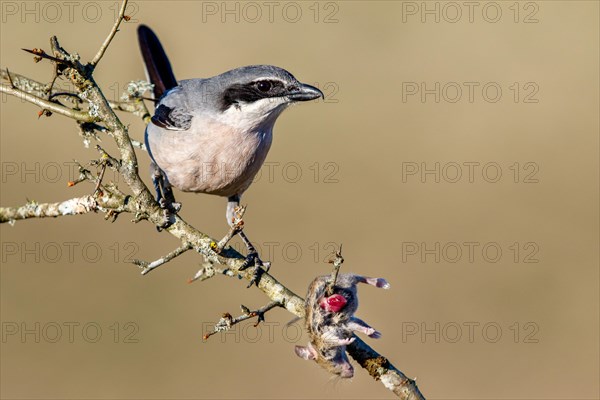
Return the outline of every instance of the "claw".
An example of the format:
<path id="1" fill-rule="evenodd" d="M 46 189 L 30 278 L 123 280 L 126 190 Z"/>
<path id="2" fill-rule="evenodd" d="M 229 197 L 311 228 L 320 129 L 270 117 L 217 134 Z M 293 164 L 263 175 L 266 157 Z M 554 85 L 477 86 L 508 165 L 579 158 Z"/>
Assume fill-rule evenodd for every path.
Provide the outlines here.
<path id="1" fill-rule="evenodd" d="M 260 278 L 263 272 L 262 268 L 261 268 L 257 266 L 254 271 L 249 283 L 246 288 L 251 288 L 255 283 L 257 287 L 260 280 Z"/>
<path id="2" fill-rule="evenodd" d="M 170 186 L 164 173 L 153 163 L 154 172 L 152 174 L 152 179 L 156 194 L 156 199 L 161 209 L 164 209 L 164 221 L 156 227 L 159 232 L 171 226 L 175 221 L 174 216 L 180 211 L 182 204 L 177 202 L 176 202 Z"/>
<path id="3" fill-rule="evenodd" d="M 377 339 L 381 338 L 382 334 L 379 332 L 371 328 L 373 332 L 369 333 L 368 331 L 367 334 L 367 335 L 372 338 Z"/>
<path id="4" fill-rule="evenodd" d="M 181 207 L 181 203 L 174 203 L 166 204 L 164 197 L 159 200 L 159 205 L 163 211 L 163 222 L 156 227 L 158 232 L 160 232 L 165 229 L 169 228 L 175 221 L 175 216 L 177 212 Z"/>
<path id="5" fill-rule="evenodd" d="M 259 257 L 257 252 L 253 252 L 248 254 L 244 262 L 240 267 L 239 270 L 242 271 L 253 265 L 259 267 L 257 266 L 262 266 L 262 262 Z"/>
<path id="6" fill-rule="evenodd" d="M 170 202 L 163 197 L 158 200 L 159 205 L 161 209 L 167 210 L 172 213 L 176 213 L 180 211 L 182 206 L 182 204 L 178 202 Z"/>
<path id="7" fill-rule="evenodd" d="M 271 262 L 263 262 L 263 266 L 265 270 L 265 272 L 268 272 L 269 271 L 271 266 Z"/>
<path id="8" fill-rule="evenodd" d="M 257 252 L 253 252 L 248 254 L 244 263 L 240 266 L 239 271 L 243 271 L 252 266 L 255 267 L 254 271 L 247 288 L 249 288 L 255 284 L 258 286 L 258 283 L 263 272 L 267 272 L 270 267 L 270 262 L 263 263 L 259 256 Z M 265 266 L 265 269 L 261 268 Z"/>

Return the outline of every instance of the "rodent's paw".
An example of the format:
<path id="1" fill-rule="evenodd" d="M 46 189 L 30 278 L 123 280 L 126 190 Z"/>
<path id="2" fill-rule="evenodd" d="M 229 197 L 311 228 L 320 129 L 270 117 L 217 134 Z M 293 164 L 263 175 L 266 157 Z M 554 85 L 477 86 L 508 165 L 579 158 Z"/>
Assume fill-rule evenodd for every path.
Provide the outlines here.
<path id="1" fill-rule="evenodd" d="M 313 360 L 317 359 L 318 355 L 314 349 L 309 343 L 309 346 L 295 346 L 295 352 L 299 357 L 304 359 L 307 360 Z"/>
<path id="2" fill-rule="evenodd" d="M 339 340 L 339 345 L 346 345 L 350 344 L 354 342 L 356 338 L 354 337 L 350 338 L 348 338 Z"/>
<path id="3" fill-rule="evenodd" d="M 382 334 L 374 329 L 372 328 L 369 330 L 372 332 L 367 332 L 367 335 L 371 338 L 372 338 L 376 339 L 381 338 Z"/>
<path id="4" fill-rule="evenodd" d="M 376 283 L 376 287 L 385 289 L 389 289 L 391 286 L 387 280 L 383 278 L 378 278 Z"/>

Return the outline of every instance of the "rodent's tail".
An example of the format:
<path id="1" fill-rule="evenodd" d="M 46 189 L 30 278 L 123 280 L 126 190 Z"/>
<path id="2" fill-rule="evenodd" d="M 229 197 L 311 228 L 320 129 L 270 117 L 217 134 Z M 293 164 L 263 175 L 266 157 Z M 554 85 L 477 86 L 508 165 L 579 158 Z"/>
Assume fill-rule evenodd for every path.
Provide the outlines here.
<path id="1" fill-rule="evenodd" d="M 169 60 L 157 36 L 150 28 L 145 25 L 140 25 L 137 31 L 139 44 L 145 66 L 147 79 L 154 85 L 154 96 L 157 101 L 166 91 L 178 85 L 175 77 Z"/>

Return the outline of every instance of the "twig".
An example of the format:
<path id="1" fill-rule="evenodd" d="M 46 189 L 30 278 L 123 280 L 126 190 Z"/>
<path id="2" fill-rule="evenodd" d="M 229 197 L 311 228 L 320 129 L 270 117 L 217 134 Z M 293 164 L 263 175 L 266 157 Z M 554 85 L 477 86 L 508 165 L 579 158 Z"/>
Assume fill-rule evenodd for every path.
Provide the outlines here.
<path id="1" fill-rule="evenodd" d="M 8 81 L 13 88 L 19 89 L 35 96 L 43 98 L 49 95 L 49 101 L 56 97 L 63 96 L 75 98 L 80 102 L 82 101 L 78 94 L 70 92 L 53 92 L 49 94 L 48 89 L 49 85 L 40 82 L 12 72 L 9 72 L 7 68 L 0 70 L 0 76 Z M 109 101 L 110 106 L 115 110 L 131 113 L 141 118 L 148 124 L 151 116 L 143 100 L 147 98 L 142 97 L 131 101 Z M 140 148 L 145 149 L 143 143 L 137 142 Z"/>
<path id="2" fill-rule="evenodd" d="M 15 87 L 10 87 L 6 85 L 0 85 L 0 91 L 37 105 L 52 112 L 69 117 L 78 121 L 89 122 L 93 122 L 98 121 L 99 118 L 93 117 L 86 112 L 75 110 L 33 95 Z"/>
<path id="3" fill-rule="evenodd" d="M 80 164 L 78 162 L 78 170 L 79 174 L 78 178 L 73 181 L 66 182 L 69 187 L 74 186 L 79 183 L 85 181 L 95 184 L 95 189 L 92 194 L 93 196 L 97 194 L 99 189 L 102 196 L 106 190 L 107 191 L 124 199 L 125 199 L 125 194 L 121 192 L 113 185 L 113 187 L 108 187 L 110 184 L 106 186 L 102 186 L 102 178 L 104 174 L 101 169 L 105 169 L 105 167 L 109 166 L 113 167 L 106 160 L 100 161 L 93 160 L 90 165 L 96 166 L 100 165 L 101 171 L 100 176 L 94 176 L 90 171 Z M 118 168 L 113 168 L 116 169 L 118 172 Z"/>
<path id="4" fill-rule="evenodd" d="M 264 314 L 275 307 L 281 307 L 280 303 L 273 301 L 257 310 L 251 311 L 242 304 L 241 307 L 243 313 L 240 317 L 233 318 L 230 313 L 224 313 L 221 318 L 211 331 L 204 334 L 203 339 L 206 340 L 216 333 L 229 330 L 234 326 L 239 323 L 254 317 L 258 317 L 257 321 L 254 325 L 254 328 L 258 326 L 260 322 L 264 321 Z"/>
<path id="5" fill-rule="evenodd" d="M 104 162 L 102 164 L 100 173 L 97 179 L 97 181 L 93 194 L 94 196 L 99 190 L 107 167 L 107 163 L 105 162 Z"/>
<path id="6" fill-rule="evenodd" d="M 54 57 L 46 53 L 44 50 L 35 48 L 30 50 L 31 49 L 28 49 L 22 48 L 22 50 L 28 53 L 35 55 L 34 60 L 37 64 L 41 59 L 47 59 L 53 62 L 58 63 L 69 64 L 69 61 L 65 61 L 65 60 Z M 48 86 L 47 90 L 51 90 L 52 84 Z"/>
<path id="7" fill-rule="evenodd" d="M 225 275 L 230 277 L 237 276 L 231 269 L 227 268 L 220 268 L 215 266 L 211 263 L 205 263 L 204 265 L 192 278 L 188 279 L 188 283 L 192 283 L 196 281 L 204 281 L 209 279 L 213 277 L 217 274 Z"/>
<path id="8" fill-rule="evenodd" d="M 145 144 L 142 142 L 136 141 L 138 140 L 131 139 L 131 142 L 133 146 L 141 150 L 147 151 Z"/>
<path id="9" fill-rule="evenodd" d="M 57 62 L 54 66 L 54 71 L 53 78 L 49 84 L 48 83 L 47 90 L 48 96 L 48 100 L 51 100 L 52 93 L 54 86 L 55 83 L 60 74 L 59 69 L 59 65 Z"/>
<path id="10" fill-rule="evenodd" d="M 0 76 L 4 79 L 8 80 L 12 87 L 16 88 L 33 95 L 39 97 L 44 98 L 48 95 L 47 88 L 48 90 L 48 85 L 26 77 L 16 73 L 12 72 L 8 73 L 8 69 L 0 69 Z"/>
<path id="11" fill-rule="evenodd" d="M 133 114 L 141 118 L 144 122 L 149 123 L 151 118 L 151 115 L 148 110 L 144 102 L 140 100 L 136 100 L 132 101 L 108 101 L 111 108 L 118 111 L 128 112 Z"/>
<path id="12" fill-rule="evenodd" d="M 16 88 L 16 87 L 11 76 L 9 71 L 7 67 L 6 70 L 6 74 L 10 83 L 12 89 Z"/>
<path id="13" fill-rule="evenodd" d="M 145 275 L 161 265 L 165 264 L 189 250 L 193 248 L 190 243 L 184 243 L 183 245 L 159 259 L 149 263 L 144 261 L 135 259 L 132 263 L 142 268 L 141 274 Z"/>
<path id="14" fill-rule="evenodd" d="M 4 79 L 8 80 L 11 84 L 11 87 L 17 88 L 34 95 L 38 97 L 45 97 L 47 94 L 46 89 L 46 85 L 13 72 L 8 73 L 8 69 L 2 69 L 0 72 L 0 76 Z"/>
<path id="15" fill-rule="evenodd" d="M 128 1 L 129 0 L 123 0 L 116 22 L 115 22 L 111 31 L 108 36 L 105 40 L 97 53 L 93 59 L 89 64 L 93 68 L 96 66 L 103 56 L 111 42 L 114 37 L 118 31 L 118 29 L 123 19 L 125 19 L 125 13 Z"/>
<path id="16" fill-rule="evenodd" d="M 119 172 L 120 166 L 121 166 L 121 162 L 107 153 L 100 145 L 96 145 L 96 150 L 100 153 L 102 162 L 107 164 L 107 166 L 111 167 L 114 171 Z"/>
<path id="17" fill-rule="evenodd" d="M 125 197 L 117 196 L 113 193 L 106 193 L 102 196 L 96 197 L 89 195 L 55 203 L 39 203 L 31 201 L 24 205 L 19 207 L 0 207 L 0 223 L 11 222 L 24 219 L 54 217 L 73 215 L 85 214 L 90 212 L 114 210 L 119 212 L 126 211 L 132 212 L 134 209 L 127 205 Z"/>
<path id="18" fill-rule="evenodd" d="M 82 101 L 77 94 L 68 92 L 54 92 L 50 94 L 49 93 L 48 100 L 53 100 L 53 98 L 58 97 L 64 96 L 65 97 L 75 98 L 76 99 L 78 103 L 82 103 Z"/>

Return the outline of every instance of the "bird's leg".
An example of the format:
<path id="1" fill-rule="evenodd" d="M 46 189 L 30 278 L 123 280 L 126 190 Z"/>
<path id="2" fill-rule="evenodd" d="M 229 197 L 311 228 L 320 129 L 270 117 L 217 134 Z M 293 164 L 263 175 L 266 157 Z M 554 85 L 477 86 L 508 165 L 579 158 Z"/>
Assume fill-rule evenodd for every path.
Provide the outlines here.
<path id="1" fill-rule="evenodd" d="M 164 199 L 166 199 L 167 204 L 167 208 L 173 212 L 176 213 L 180 211 L 182 205 L 178 202 L 176 202 L 174 196 L 171 185 L 163 178 L 162 183 L 163 181 L 163 186 L 162 188 Z"/>
<path id="2" fill-rule="evenodd" d="M 258 287 L 258 283 L 260 280 L 260 275 L 262 274 L 263 270 L 261 267 L 264 267 L 264 272 L 268 272 L 270 268 L 270 262 L 264 262 L 261 260 L 257 251 L 243 231 L 239 231 L 239 235 L 246 246 L 248 253 L 244 262 L 240 267 L 239 270 L 242 271 L 254 265 L 256 267 L 253 273 L 253 275 L 248 286 L 249 289 L 255 282 Z"/>
<path id="3" fill-rule="evenodd" d="M 253 276 L 248 287 L 249 287 L 256 283 L 257 285 L 261 275 L 263 266 L 267 272 L 270 267 L 270 262 L 263 262 L 260 258 L 254 246 L 243 231 L 243 222 L 238 214 L 241 209 L 243 214 L 245 207 L 240 209 L 239 205 L 240 199 L 240 195 L 235 195 L 228 198 L 227 212 L 226 215 L 227 221 L 231 228 L 230 232 L 219 244 L 225 240 L 228 240 L 236 234 L 238 234 L 246 246 L 247 250 L 247 255 L 245 260 L 238 270 L 242 271 L 252 266 L 256 267 L 253 273 Z"/>
<path id="4" fill-rule="evenodd" d="M 160 231 L 169 227 L 174 221 L 174 216 L 181 208 L 181 203 L 176 203 L 171 187 L 162 171 L 154 164 L 152 166 L 152 179 L 156 194 L 156 199 L 159 205 L 164 212 L 164 222 L 156 228 Z"/>
<path id="5" fill-rule="evenodd" d="M 181 203 L 176 202 L 174 196 L 171 186 L 162 172 L 158 170 L 158 173 L 153 175 L 153 181 L 154 185 L 157 195 L 157 201 L 162 209 L 166 209 L 173 213 L 177 213 L 181 208 Z"/>
<path id="6" fill-rule="evenodd" d="M 265 266 L 267 272 L 270 267 L 270 263 L 263 263 L 259 256 L 257 251 L 243 231 L 240 231 L 239 234 L 240 237 L 246 246 L 248 254 L 245 263 L 238 270 L 244 270 L 253 264 L 257 266 Z"/>
<path id="7" fill-rule="evenodd" d="M 232 211 L 233 216 L 230 221 L 228 217 L 228 221 L 230 226 L 228 233 L 217 243 L 211 243 L 211 248 L 220 255 L 227 244 L 236 234 L 240 233 L 243 228 L 243 221 L 242 219 L 245 212 L 246 207 L 235 206 Z"/>
<path id="8" fill-rule="evenodd" d="M 165 201 L 162 192 L 162 179 L 163 181 L 162 175 L 158 169 L 155 165 L 153 165 L 153 169 L 151 177 L 156 194 L 156 200 L 162 208 Z"/>

